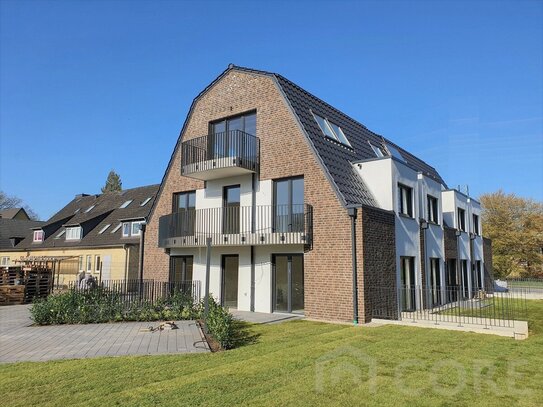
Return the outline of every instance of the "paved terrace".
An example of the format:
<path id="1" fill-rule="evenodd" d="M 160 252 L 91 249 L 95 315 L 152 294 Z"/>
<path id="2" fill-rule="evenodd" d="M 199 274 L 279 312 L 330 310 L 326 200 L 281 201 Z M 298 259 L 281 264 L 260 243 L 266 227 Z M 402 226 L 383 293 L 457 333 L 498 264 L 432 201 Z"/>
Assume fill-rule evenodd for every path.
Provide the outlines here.
<path id="1" fill-rule="evenodd" d="M 0 306 L 0 363 L 26 361 L 42 361 L 58 359 L 85 358 L 104 356 L 147 355 L 208 352 L 209 349 L 194 321 L 183 321 L 175 322 L 180 329 L 149 332 L 139 332 L 143 328 L 157 326 L 159 322 L 138 322 L 74 325 L 33 326 L 29 316 L 29 307 L 25 305 Z"/>

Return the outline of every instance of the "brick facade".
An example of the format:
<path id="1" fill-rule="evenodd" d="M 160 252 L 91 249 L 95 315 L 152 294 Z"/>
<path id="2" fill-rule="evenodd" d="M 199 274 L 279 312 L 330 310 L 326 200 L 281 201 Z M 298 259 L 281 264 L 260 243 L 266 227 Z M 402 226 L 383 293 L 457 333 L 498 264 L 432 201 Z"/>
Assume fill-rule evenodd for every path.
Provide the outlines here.
<path id="1" fill-rule="evenodd" d="M 445 258 L 446 260 L 453 259 L 457 259 L 458 253 L 458 246 L 456 234 L 456 229 L 445 227 L 444 230 L 444 240 Z"/>
<path id="2" fill-rule="evenodd" d="M 360 210 L 359 222 L 362 227 L 362 252 L 358 255 L 362 260 L 362 267 L 360 275 L 363 284 L 359 286 L 359 301 L 363 302 L 364 315 L 361 321 L 370 323 L 372 316 L 395 319 L 398 317 L 397 296 L 396 261 L 395 238 L 395 217 L 394 213 L 375 208 L 365 207 Z"/>
<path id="3" fill-rule="evenodd" d="M 230 70 L 196 99 L 181 136 L 184 141 L 207 134 L 209 122 L 253 110 L 257 110 L 257 132 L 261 145 L 261 160 L 260 179 L 265 180 L 300 175 L 304 176 L 306 203 L 313 205 L 313 249 L 304 255 L 305 315 L 310 318 L 337 321 L 352 321 L 352 277 L 350 219 L 318 161 L 311 147 L 273 78 L 262 75 Z M 168 256 L 163 249 L 157 247 L 159 217 L 172 212 L 172 193 L 203 188 L 204 182 L 180 176 L 181 152 L 178 148 L 173 154 L 170 166 L 167 170 L 148 225 L 145 245 L 144 272 L 145 278 L 168 279 Z M 358 246 L 363 247 L 360 238 Z"/>

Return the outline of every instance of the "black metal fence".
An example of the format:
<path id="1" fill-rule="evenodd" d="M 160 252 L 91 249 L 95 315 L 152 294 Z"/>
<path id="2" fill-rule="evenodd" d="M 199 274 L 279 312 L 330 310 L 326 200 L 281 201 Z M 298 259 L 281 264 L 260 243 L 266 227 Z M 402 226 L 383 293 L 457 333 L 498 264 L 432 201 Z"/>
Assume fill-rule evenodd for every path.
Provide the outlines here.
<path id="1" fill-rule="evenodd" d="M 99 288 L 105 293 L 115 300 L 127 305 L 145 302 L 151 304 L 167 301 L 175 296 L 182 295 L 192 299 L 194 303 L 200 302 L 201 297 L 200 284 L 200 280 L 189 281 L 169 282 L 150 280 L 103 280 L 99 282 L 95 280 L 83 280 L 80 282 L 73 282 L 70 287 L 71 290 L 80 291 L 90 291 Z"/>
<path id="2" fill-rule="evenodd" d="M 182 162 L 182 174 L 187 175 L 194 172 L 229 167 L 233 166 L 245 168 L 252 171 L 258 171 L 259 167 L 260 153 L 260 142 L 258 138 L 240 130 L 233 130 L 233 131 L 217 133 L 194 138 L 183 142 L 181 146 Z"/>
<path id="3" fill-rule="evenodd" d="M 204 246 L 207 237 L 212 238 L 213 245 L 270 244 L 282 244 L 286 243 L 311 245 L 313 208 L 307 204 L 297 204 L 295 205 L 274 205 L 223 207 L 200 209 L 186 209 L 179 212 L 163 216 L 159 220 L 159 247 Z"/>
<path id="4" fill-rule="evenodd" d="M 510 292 L 524 292 L 530 294 L 539 294 L 543 295 L 543 279 L 533 278 L 506 278 L 507 288 Z"/>
<path id="5" fill-rule="evenodd" d="M 398 288 L 382 287 L 373 287 L 370 292 L 370 299 L 372 310 L 372 318 L 400 320 L 425 321 L 455 323 L 459 325 L 470 324 L 483 326 L 514 327 L 514 320 L 525 320 L 527 315 L 526 292 L 519 289 L 517 293 L 501 292 L 489 293 L 483 290 L 468 292 L 460 287 L 432 288 L 417 286 L 402 286 Z"/>

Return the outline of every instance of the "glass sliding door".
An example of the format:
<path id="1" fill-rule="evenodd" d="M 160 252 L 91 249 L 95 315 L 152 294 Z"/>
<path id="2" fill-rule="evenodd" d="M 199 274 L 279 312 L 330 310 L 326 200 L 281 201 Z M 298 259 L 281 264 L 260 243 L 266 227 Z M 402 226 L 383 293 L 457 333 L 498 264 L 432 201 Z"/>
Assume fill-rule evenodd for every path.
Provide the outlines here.
<path id="1" fill-rule="evenodd" d="M 195 229 L 195 222 L 196 216 L 195 205 L 196 195 L 194 190 L 189 192 L 175 193 L 173 199 L 173 212 L 178 214 L 177 228 L 179 228 L 177 236 L 190 236 L 194 235 Z"/>
<path id="2" fill-rule="evenodd" d="M 226 307 L 236 309 L 238 306 L 238 290 L 239 268 L 239 255 L 223 255 L 222 260 L 222 281 L 221 300 L 221 304 Z"/>
<path id="3" fill-rule="evenodd" d="M 461 287 L 462 297 L 465 298 L 470 298 L 469 285 L 468 264 L 467 260 L 462 260 L 460 261 L 461 271 Z"/>
<path id="4" fill-rule="evenodd" d="M 304 181 L 303 177 L 290 178 L 274 181 L 274 232 L 304 232 Z"/>
<path id="5" fill-rule="evenodd" d="M 183 281 L 192 281 L 193 256 L 170 256 L 170 283 L 180 283 Z"/>
<path id="6" fill-rule="evenodd" d="M 437 306 L 441 304 L 441 285 L 440 262 L 440 258 L 430 258 L 430 282 L 431 296 L 432 306 Z"/>
<path id="7" fill-rule="evenodd" d="M 256 157 L 256 144 L 249 143 L 243 135 L 248 134 L 252 136 L 256 136 L 256 113 L 251 113 L 215 122 L 210 124 L 210 139 L 208 149 L 210 153 L 209 159 L 218 158 L 243 156 L 248 157 Z"/>
<path id="8" fill-rule="evenodd" d="M 223 234 L 240 234 L 240 185 L 230 186 L 224 187 L 223 194 Z"/>
<path id="9" fill-rule="evenodd" d="M 304 285 L 303 262 L 303 254 L 289 254 L 279 255 L 273 255 L 273 310 L 276 312 L 303 313 L 304 309 Z"/>
<path id="10" fill-rule="evenodd" d="M 415 275 L 414 264 L 414 257 L 400 257 L 400 265 L 401 269 L 400 272 L 401 294 L 401 301 L 402 311 L 414 311 L 416 308 Z"/>
<path id="11" fill-rule="evenodd" d="M 445 278 L 446 298 L 446 302 L 453 302 L 457 300 L 459 287 L 460 287 L 460 280 L 458 275 L 456 259 L 448 259 L 446 263 Z"/>

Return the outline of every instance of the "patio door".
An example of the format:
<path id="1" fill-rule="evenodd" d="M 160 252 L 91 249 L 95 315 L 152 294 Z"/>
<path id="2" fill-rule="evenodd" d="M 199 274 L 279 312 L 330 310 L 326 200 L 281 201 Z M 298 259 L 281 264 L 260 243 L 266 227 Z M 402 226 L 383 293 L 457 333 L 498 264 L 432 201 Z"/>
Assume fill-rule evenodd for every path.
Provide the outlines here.
<path id="1" fill-rule="evenodd" d="M 170 275 L 169 279 L 170 283 L 180 283 L 186 281 L 192 281 L 193 277 L 193 256 L 170 256 Z"/>
<path id="2" fill-rule="evenodd" d="M 273 256 L 273 291 L 272 295 L 273 299 L 273 312 L 304 313 L 304 283 L 303 260 L 303 254 L 288 254 L 282 255 L 278 254 Z"/>
<path id="3" fill-rule="evenodd" d="M 283 179 L 274 181 L 274 232 L 304 232 L 304 178 L 301 177 Z"/>
<path id="4" fill-rule="evenodd" d="M 223 234 L 240 234 L 240 185 L 224 186 L 223 195 Z"/>
<path id="5" fill-rule="evenodd" d="M 400 266 L 401 268 L 400 273 L 401 295 L 401 303 L 402 311 L 414 311 L 416 308 L 416 294 L 415 290 L 416 286 L 414 264 L 414 257 L 400 257 Z"/>
<path id="6" fill-rule="evenodd" d="M 238 291 L 239 269 L 239 255 L 222 255 L 222 275 L 221 304 L 226 307 L 233 309 L 237 309 L 238 305 Z"/>

